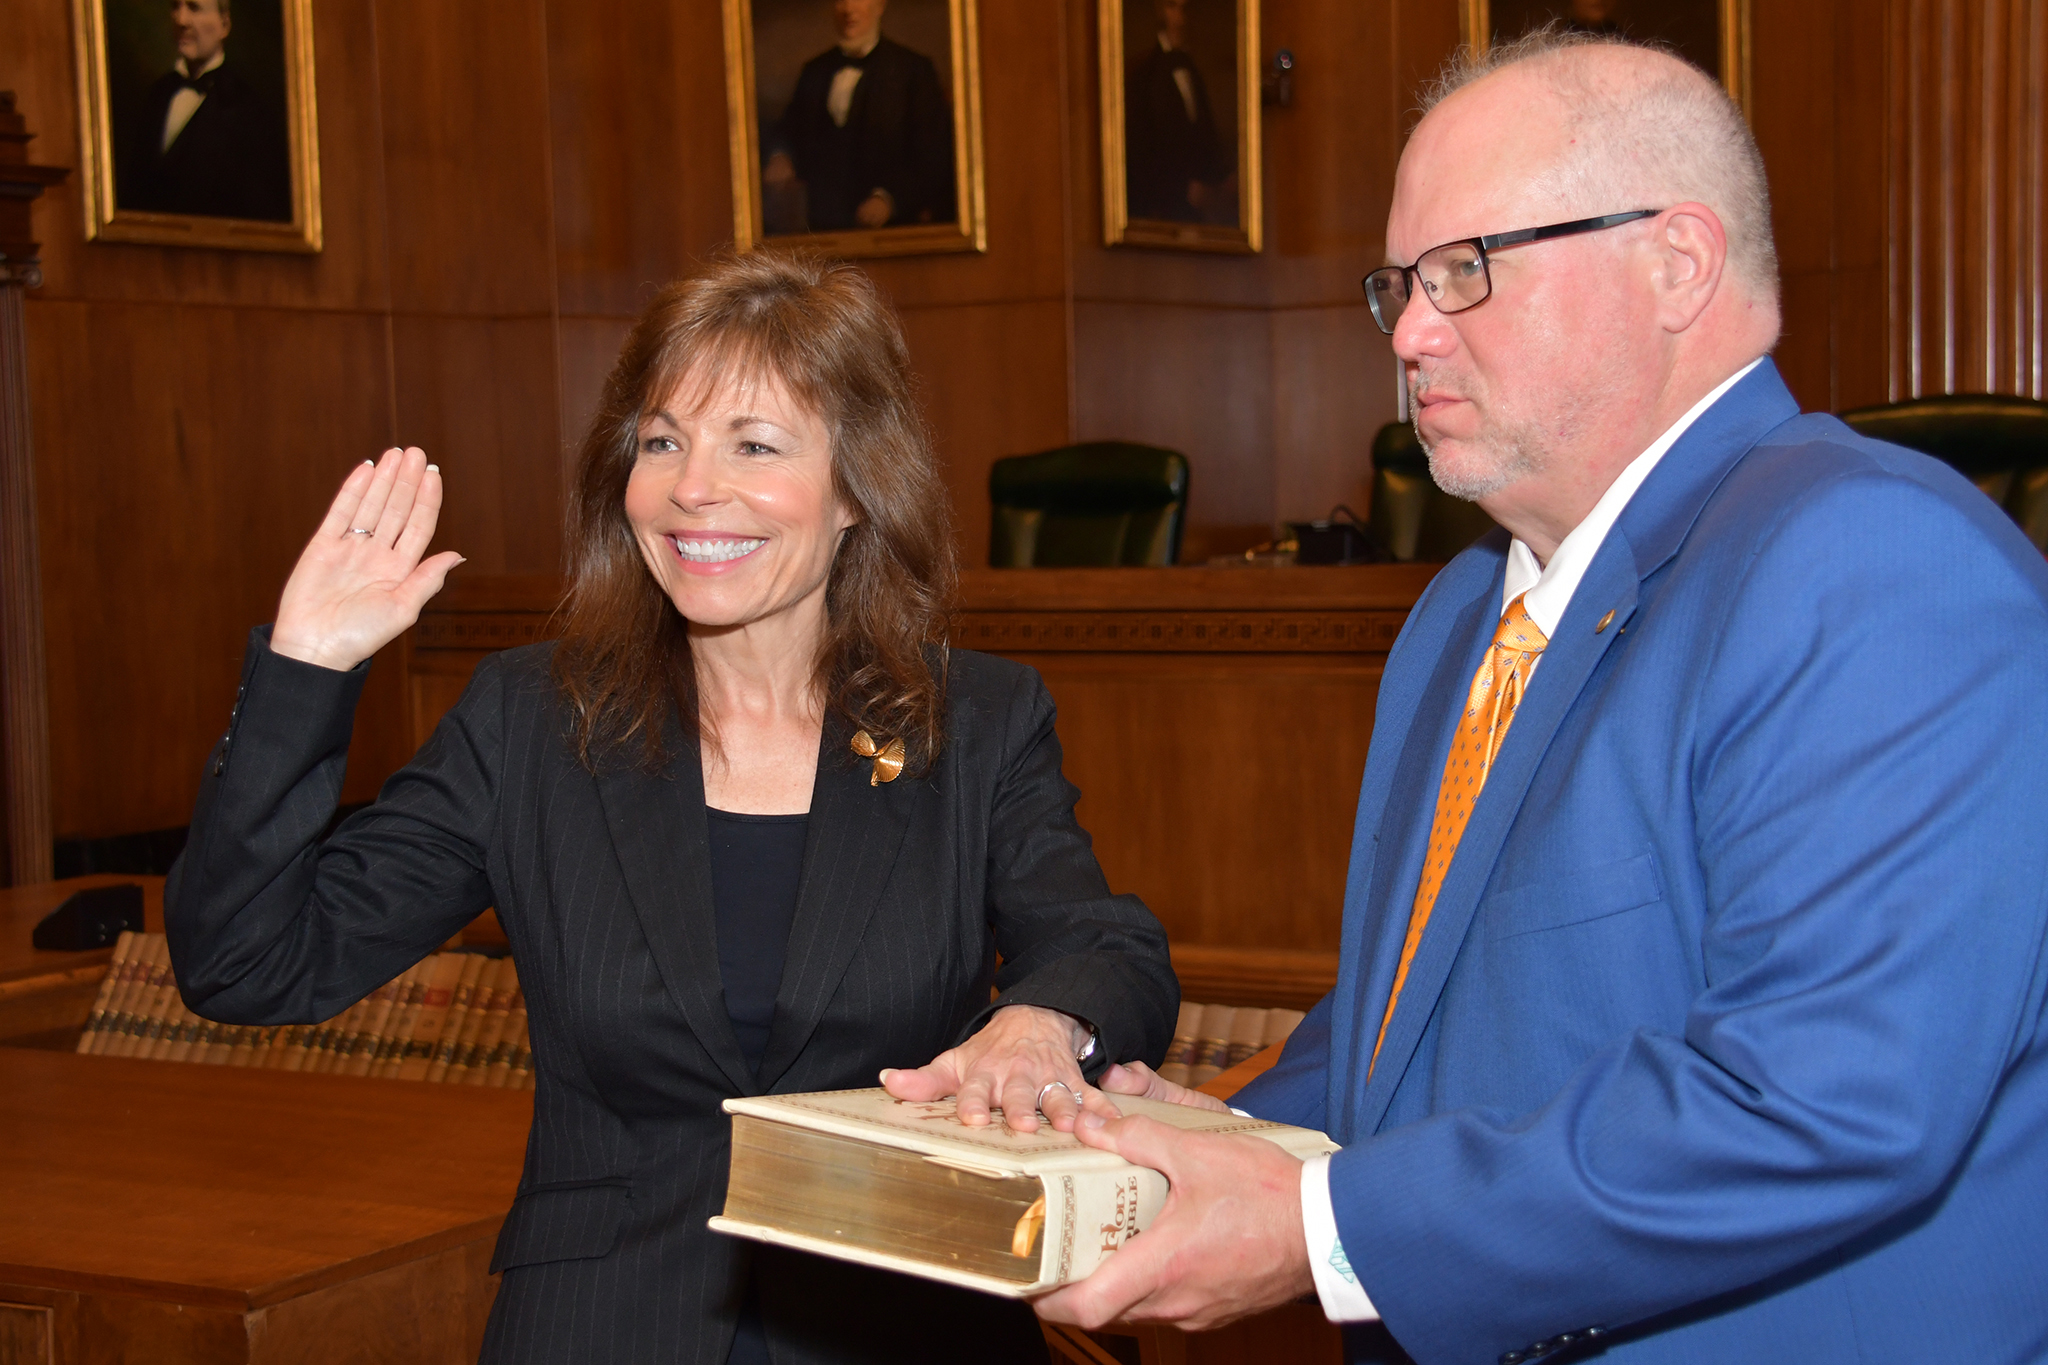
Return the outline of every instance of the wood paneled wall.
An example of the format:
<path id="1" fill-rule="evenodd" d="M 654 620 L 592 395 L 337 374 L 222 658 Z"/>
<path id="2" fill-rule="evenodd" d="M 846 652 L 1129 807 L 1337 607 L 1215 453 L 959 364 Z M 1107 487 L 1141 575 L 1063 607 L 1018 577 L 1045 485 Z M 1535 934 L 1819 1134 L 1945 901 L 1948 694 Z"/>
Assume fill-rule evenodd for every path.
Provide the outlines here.
<path id="1" fill-rule="evenodd" d="M 720 19 L 710 0 L 321 0 L 315 11 L 327 251 L 303 258 L 84 243 L 76 182 L 38 208 L 48 282 L 27 304 L 41 515 L 58 834 L 100 835 L 183 824 L 204 752 L 225 722 L 246 627 L 271 615 L 277 589 L 345 466 L 396 439 L 426 445 L 449 476 L 444 544 L 464 551 L 474 573 L 551 573 L 559 566 L 561 497 L 572 449 L 621 336 L 651 292 L 718 249 L 731 235 Z M 1356 279 L 1383 256 L 1383 216 L 1418 85 L 1457 44 L 1459 0 L 1264 0 L 1264 48 L 1296 52 L 1293 106 L 1266 110 L 1267 251 L 1252 259 L 1102 247 L 1093 0 L 980 0 L 990 238 L 986 255 L 880 260 L 870 268 L 902 314 L 948 473 L 965 562 L 986 558 L 986 474 L 993 459 L 1074 439 L 1117 436 L 1181 446 L 1194 460 L 1190 549 L 1234 549 L 1281 520 L 1364 503 L 1370 436 L 1395 408 L 1391 353 L 1368 319 Z M 1772 171 L 1787 292 L 1782 367 L 1807 406 L 1833 408 L 1926 389 L 2040 386 L 2042 0 L 1809 0 L 1755 7 L 1755 123 Z M 16 88 L 45 163 L 78 164 L 69 0 L 15 0 L 0 23 L 0 88 Z M 361 716 L 346 798 L 363 799 L 407 751 L 394 668 L 379 666 Z"/>

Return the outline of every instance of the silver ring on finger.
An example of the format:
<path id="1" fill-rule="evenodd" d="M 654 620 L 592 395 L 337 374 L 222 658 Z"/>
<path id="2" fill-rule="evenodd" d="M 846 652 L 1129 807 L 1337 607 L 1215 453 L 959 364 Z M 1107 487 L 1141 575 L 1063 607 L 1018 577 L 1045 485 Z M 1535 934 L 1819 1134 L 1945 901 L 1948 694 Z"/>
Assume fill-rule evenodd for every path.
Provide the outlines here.
<path id="1" fill-rule="evenodd" d="M 349 534 L 354 535 L 370 535 L 374 534 L 374 528 L 350 528 Z"/>
<path id="2" fill-rule="evenodd" d="M 1043 1113 L 1043 1100 L 1046 1093 L 1055 1087 L 1066 1091 L 1078 1106 L 1081 1098 L 1073 1089 L 1064 1082 L 1059 1080 L 1053 1080 L 1042 1086 L 1037 1095 L 1036 1106 Z"/>

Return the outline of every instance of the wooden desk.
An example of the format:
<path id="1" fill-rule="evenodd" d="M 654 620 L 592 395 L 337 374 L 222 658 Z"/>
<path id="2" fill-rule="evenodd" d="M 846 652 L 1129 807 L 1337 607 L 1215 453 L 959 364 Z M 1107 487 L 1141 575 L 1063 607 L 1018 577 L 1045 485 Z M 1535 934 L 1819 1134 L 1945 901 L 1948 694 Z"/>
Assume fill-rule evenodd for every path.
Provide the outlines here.
<path id="1" fill-rule="evenodd" d="M 496 1285 L 485 1269 L 518 1180 L 532 1108 L 529 1093 L 0 1049 L 0 1358 L 65 1365 L 368 1362 L 470 1365 Z"/>
<path id="2" fill-rule="evenodd" d="M 145 929 L 156 933 L 163 930 L 163 877 L 94 875 L 0 890 L 0 1040 L 13 1045 L 69 1046 L 88 1017 L 93 999 L 113 954 L 111 948 L 75 953 L 39 951 L 30 946 L 34 925 L 76 891 L 98 886 L 135 882 L 143 887 Z"/>
<path id="3" fill-rule="evenodd" d="M 969 570 L 963 576 L 954 643 L 1031 663 L 1041 672 L 1059 707 L 1066 774 L 1083 791 L 1078 810 L 1114 889 L 1141 895 L 1168 928 L 1185 998 L 1217 1003 L 1308 1008 L 1334 984 L 1343 892 L 1356 804 L 1385 656 L 1436 565 L 1385 565 L 1339 568 Z M 465 578 L 459 574 L 425 612 L 405 648 L 406 695 L 416 742 L 424 740 L 486 653 L 549 637 L 561 584 L 549 578 Z"/>

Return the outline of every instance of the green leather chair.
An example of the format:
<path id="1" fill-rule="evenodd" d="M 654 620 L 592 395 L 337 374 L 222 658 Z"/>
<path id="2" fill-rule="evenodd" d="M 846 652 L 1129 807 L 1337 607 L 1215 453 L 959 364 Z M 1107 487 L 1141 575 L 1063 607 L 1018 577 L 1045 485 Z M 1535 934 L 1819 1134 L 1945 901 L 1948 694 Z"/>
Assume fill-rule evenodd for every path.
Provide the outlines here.
<path id="1" fill-rule="evenodd" d="M 1430 477 L 1426 455 L 1410 423 L 1389 423 L 1378 431 L 1372 446 L 1373 488 L 1369 519 L 1370 529 L 1395 561 L 1446 562 L 1496 526 L 1492 519 L 1475 504 L 1444 494 Z"/>
<path id="2" fill-rule="evenodd" d="M 992 567 L 1082 567 L 1172 565 L 1179 555 L 1187 501 L 1189 466 L 1185 456 L 1172 450 L 1119 441 L 1101 441 L 997 460 L 991 470 L 989 486 L 992 505 L 990 563 Z"/>
<path id="3" fill-rule="evenodd" d="M 2038 548 L 2048 554 L 2048 403 L 2009 395 L 1959 394 L 1933 396 L 1856 409 L 1840 414 L 1841 420 L 1860 434 L 1922 451 L 1954 467 L 2000 505 Z"/>

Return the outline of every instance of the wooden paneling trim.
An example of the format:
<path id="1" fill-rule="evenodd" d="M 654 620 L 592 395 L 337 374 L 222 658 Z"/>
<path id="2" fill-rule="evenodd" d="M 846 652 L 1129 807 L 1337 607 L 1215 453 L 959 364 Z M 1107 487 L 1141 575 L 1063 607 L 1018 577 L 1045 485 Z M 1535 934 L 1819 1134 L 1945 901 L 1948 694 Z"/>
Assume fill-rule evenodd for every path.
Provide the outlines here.
<path id="1" fill-rule="evenodd" d="M 2048 77 L 2048 19 L 2039 0 L 1888 0 L 1885 11 L 1886 193 L 1890 390 L 1894 399 L 1946 392 L 1984 391 L 2043 396 L 2043 313 L 2048 295 L 2042 260 L 2044 153 L 2043 79 Z"/>
<path id="2" fill-rule="evenodd" d="M 954 618 L 953 643 L 960 647 L 1001 654 L 1023 651 L 1097 651 L 1131 653 L 1231 652 L 1248 653 L 1387 653 L 1405 621 L 1405 612 L 1214 612 L 1102 611 L 1053 613 L 961 613 Z"/>
<path id="3" fill-rule="evenodd" d="M 1339 959 L 1337 951 L 1305 951 L 1271 950 L 1237 946 L 1174 945 L 1170 953 L 1184 999 L 1224 1005 L 1310 1009 L 1335 986 Z"/>

